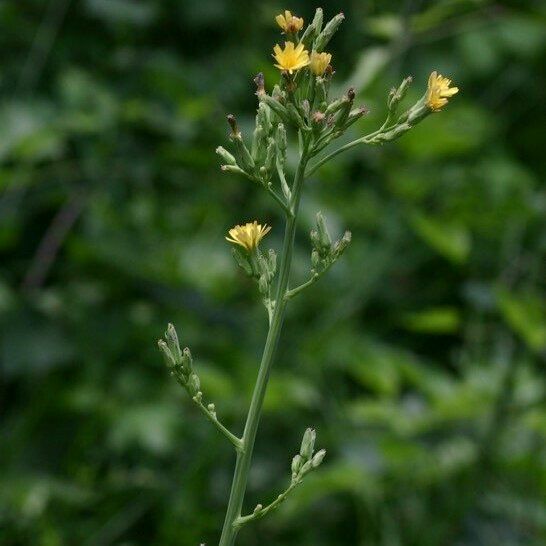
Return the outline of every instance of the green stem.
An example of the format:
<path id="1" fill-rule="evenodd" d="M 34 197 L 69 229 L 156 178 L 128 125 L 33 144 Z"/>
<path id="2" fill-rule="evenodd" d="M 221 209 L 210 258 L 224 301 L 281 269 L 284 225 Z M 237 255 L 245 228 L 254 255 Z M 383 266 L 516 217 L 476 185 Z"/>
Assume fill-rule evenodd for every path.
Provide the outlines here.
<path id="1" fill-rule="evenodd" d="M 325 156 L 312 166 L 305 174 L 306 178 L 310 176 L 324 164 L 329 161 L 334 157 L 341 153 L 361 144 L 374 144 L 374 138 L 381 134 L 393 128 L 394 126 L 386 127 L 387 123 L 386 121 L 381 128 L 369 134 L 354 140 L 338 148 Z"/>
<path id="2" fill-rule="evenodd" d="M 300 482 L 295 482 L 290 485 L 289 488 L 279 495 L 278 495 L 276 499 L 267 506 L 258 510 L 250 515 L 240 517 L 236 520 L 235 525 L 239 527 L 256 520 L 262 518 L 270 512 L 276 509 L 279 505 L 285 501 L 287 497 L 291 492 Z"/>
<path id="3" fill-rule="evenodd" d="M 194 396 L 193 400 L 199 408 L 204 414 L 219 431 L 226 436 L 226 437 L 233 445 L 237 451 L 241 451 L 243 448 L 243 444 L 242 440 L 237 437 L 229 431 L 207 407 L 198 399 Z"/>
<path id="4" fill-rule="evenodd" d="M 315 273 L 309 280 L 293 289 L 286 292 L 285 297 L 287 300 L 292 298 L 305 289 L 313 284 L 319 279 L 320 275 L 321 274 Z"/>
<path id="5" fill-rule="evenodd" d="M 304 143 L 299 164 L 295 175 L 290 206 L 290 212 L 287 216 L 283 246 L 280 263 L 280 271 L 277 289 L 275 306 L 261 361 L 260 367 L 245 426 L 243 437 L 243 449 L 237 453 L 237 458 L 229 501 L 219 546 L 233 546 L 240 526 L 236 524 L 240 517 L 252 459 L 252 454 L 271 368 L 274 360 L 281 332 L 287 301 L 284 297 L 288 289 L 297 219 L 302 189 L 308 157 L 308 139 L 303 137 Z"/>

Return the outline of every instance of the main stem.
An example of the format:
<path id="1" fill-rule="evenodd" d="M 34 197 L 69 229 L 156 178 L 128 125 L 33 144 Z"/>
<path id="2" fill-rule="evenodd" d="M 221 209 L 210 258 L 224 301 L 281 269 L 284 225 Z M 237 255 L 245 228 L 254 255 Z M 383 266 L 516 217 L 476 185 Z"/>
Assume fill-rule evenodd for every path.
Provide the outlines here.
<path id="1" fill-rule="evenodd" d="M 295 175 L 289 212 L 287 216 L 283 246 L 279 267 L 280 271 L 276 295 L 276 301 L 262 357 L 258 375 L 246 421 L 243 437 L 243 449 L 238 452 L 229 501 L 219 546 L 233 546 L 239 529 L 235 522 L 240 517 L 251 464 L 254 445 L 271 368 L 274 360 L 282 327 L 287 300 L 285 296 L 288 289 L 297 219 L 303 183 L 308 157 L 308 142 L 304 138 L 300 161 Z"/>

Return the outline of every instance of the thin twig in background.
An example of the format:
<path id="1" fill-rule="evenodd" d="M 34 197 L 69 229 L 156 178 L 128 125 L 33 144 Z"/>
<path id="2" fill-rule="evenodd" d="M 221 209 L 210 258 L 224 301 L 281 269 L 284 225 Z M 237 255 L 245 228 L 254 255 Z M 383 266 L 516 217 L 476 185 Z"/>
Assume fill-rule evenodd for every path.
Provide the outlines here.
<path id="1" fill-rule="evenodd" d="M 48 6 L 45 14 L 38 28 L 27 57 L 22 69 L 21 75 L 16 85 L 15 92 L 16 95 L 22 92 L 31 92 L 38 81 L 46 64 L 47 59 L 51 51 L 70 4 L 70 0 L 51 0 Z"/>
<path id="2" fill-rule="evenodd" d="M 44 235 L 37 249 L 30 266 L 24 278 L 22 285 L 23 289 L 28 290 L 34 289 L 42 286 L 60 249 L 70 230 L 80 215 L 83 210 L 87 200 L 86 195 L 79 191 L 70 197 L 58 211 Z"/>

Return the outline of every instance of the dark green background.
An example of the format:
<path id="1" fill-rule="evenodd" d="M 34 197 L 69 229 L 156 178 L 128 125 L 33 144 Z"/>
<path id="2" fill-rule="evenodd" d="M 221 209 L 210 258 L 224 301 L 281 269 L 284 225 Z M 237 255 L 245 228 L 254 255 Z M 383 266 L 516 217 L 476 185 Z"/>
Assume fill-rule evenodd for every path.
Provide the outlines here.
<path id="1" fill-rule="evenodd" d="M 274 226 L 266 244 L 279 248 L 283 225 L 272 201 L 249 181 L 221 173 L 214 147 L 227 144 L 226 112 L 235 113 L 248 134 L 256 105 L 252 77 L 263 70 L 269 90 L 278 76 L 269 53 L 280 36 L 272 18 L 286 7 L 310 20 L 315 6 L 311 1 L 185 0 L 5 0 L 0 3 L 0 545 L 5 546 L 210 545 L 217 543 L 234 463 L 232 449 L 202 417 L 168 375 L 155 344 L 168 321 L 176 323 L 182 342 L 192 348 L 205 393 L 234 432 L 241 433 L 266 329 L 266 317 L 253 286 L 233 264 L 224 232 L 236 223 L 258 219 Z M 545 150 L 546 7 L 543 1 L 504 2 L 451 0 L 357 1 L 323 3 L 328 17 L 342 9 L 348 18 L 331 45 L 339 94 L 352 84 L 372 113 L 352 129 L 352 137 L 373 130 L 383 120 L 386 91 L 410 73 L 416 78 L 407 104 L 421 96 L 431 69 L 451 76 L 461 91 L 441 114 L 434 115 L 393 145 L 354 150 L 331 163 L 309 181 L 304 198 L 294 277 L 304 280 L 309 264 L 308 230 L 320 209 L 336 234 L 352 230 L 354 243 L 327 276 L 291 304 L 265 406 L 245 508 L 273 499 L 289 480 L 289 464 L 306 426 L 316 426 L 319 446 L 328 449 L 327 460 L 277 513 L 241 532 L 238 546 L 323 546 L 539 546 L 546 542 L 546 224 Z"/>

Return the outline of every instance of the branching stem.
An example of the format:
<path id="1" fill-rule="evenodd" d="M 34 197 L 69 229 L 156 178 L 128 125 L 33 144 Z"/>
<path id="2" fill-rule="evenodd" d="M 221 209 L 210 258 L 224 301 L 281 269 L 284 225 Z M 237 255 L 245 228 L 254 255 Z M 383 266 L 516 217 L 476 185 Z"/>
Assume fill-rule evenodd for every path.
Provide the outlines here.
<path id="1" fill-rule="evenodd" d="M 273 313 L 249 410 L 242 439 L 243 449 L 237 453 L 237 458 L 229 501 L 219 546 L 233 546 L 240 526 L 238 522 L 240 517 L 251 464 L 254 445 L 271 368 L 274 360 L 282 328 L 287 300 L 285 296 L 288 290 L 295 235 L 302 188 L 308 159 L 309 139 L 306 135 L 302 135 L 300 161 L 294 179 L 289 208 L 290 214 L 287 214 L 283 247 L 279 266 L 280 270 L 276 296 L 276 303 Z"/>
<path id="2" fill-rule="evenodd" d="M 193 397 L 192 399 L 202 412 L 211 422 L 234 446 L 237 452 L 241 452 L 243 448 L 243 441 L 228 430 L 218 419 L 203 403 L 203 402 L 196 397 Z"/>

